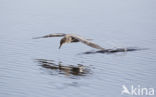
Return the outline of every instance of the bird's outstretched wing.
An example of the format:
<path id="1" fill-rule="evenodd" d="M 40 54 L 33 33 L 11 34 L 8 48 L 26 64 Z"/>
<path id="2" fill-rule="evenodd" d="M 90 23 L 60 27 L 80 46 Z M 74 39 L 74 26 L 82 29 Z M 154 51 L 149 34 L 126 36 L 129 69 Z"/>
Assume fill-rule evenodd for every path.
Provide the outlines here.
<path id="1" fill-rule="evenodd" d="M 87 45 L 93 48 L 104 50 L 104 48 L 92 42 L 91 42 L 84 38 L 74 34 L 70 34 L 70 36 L 74 38 Z"/>
<path id="2" fill-rule="evenodd" d="M 61 33 L 54 33 L 52 34 L 51 34 L 39 37 L 34 37 L 33 39 L 45 38 L 54 37 L 62 37 L 66 35 L 67 34 Z"/>

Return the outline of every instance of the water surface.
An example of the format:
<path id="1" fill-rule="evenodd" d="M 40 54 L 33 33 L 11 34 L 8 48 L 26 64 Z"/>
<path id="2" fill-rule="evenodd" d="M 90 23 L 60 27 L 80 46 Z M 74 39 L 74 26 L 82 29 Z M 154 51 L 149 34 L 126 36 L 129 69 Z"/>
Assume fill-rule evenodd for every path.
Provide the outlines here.
<path id="1" fill-rule="evenodd" d="M 88 0 L 84 1 L 80 0 L 39 0 L 29 0 L 25 1 L 17 0 L 1 0 L 0 3 L 0 46 L 0 97 L 73 97 L 92 97 L 90 96 L 99 97 L 118 97 L 122 96 L 124 97 L 127 95 L 121 95 L 122 85 L 131 86 L 131 85 L 156 88 L 156 47 L 156 9 L 156 0 L 111 0 L 107 1 L 99 0 L 93 1 Z M 53 38 L 33 40 L 32 37 L 42 36 L 51 33 L 57 33 L 55 32 L 64 33 L 74 33 L 93 40 L 92 41 L 107 49 L 116 48 L 132 47 L 147 48 L 149 50 L 144 50 L 129 52 L 109 54 L 105 53 L 87 54 L 79 54 L 88 51 L 94 51 L 96 50 L 81 43 L 65 44 L 59 51 L 59 42 L 60 38 Z M 61 61 L 65 66 L 81 64 L 90 70 L 86 74 L 77 76 L 78 75 L 68 74 L 68 75 L 61 71 L 48 69 L 42 66 L 35 60 L 38 59 L 53 60 L 57 65 Z"/>

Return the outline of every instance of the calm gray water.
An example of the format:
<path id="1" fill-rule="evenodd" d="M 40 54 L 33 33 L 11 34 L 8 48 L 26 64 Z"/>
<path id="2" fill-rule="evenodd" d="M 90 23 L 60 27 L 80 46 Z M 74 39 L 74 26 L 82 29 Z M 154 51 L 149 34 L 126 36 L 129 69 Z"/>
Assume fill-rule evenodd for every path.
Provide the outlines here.
<path id="1" fill-rule="evenodd" d="M 136 88 L 139 84 L 143 88 L 156 88 L 156 15 L 156 0 L 97 0 L 26 0 L 0 0 L 0 53 L 0 97 L 119 97 L 132 96 L 125 94 L 121 96 L 122 85 L 129 87 L 133 84 Z M 148 50 L 144 50 L 124 53 L 106 54 L 79 54 L 86 51 L 96 50 L 80 43 L 66 44 L 59 51 L 59 42 L 60 38 L 51 38 L 34 40 L 31 38 L 57 32 L 62 33 L 74 33 L 93 40 L 92 41 L 106 48 L 131 47 L 148 48 Z M 65 66 L 81 64 L 87 67 L 89 71 L 83 75 L 77 75 L 62 73 L 60 71 L 46 68 L 44 68 L 36 59 L 52 60 L 57 64 L 61 62 Z M 143 96 L 136 96 L 139 97 L 145 97 Z"/>

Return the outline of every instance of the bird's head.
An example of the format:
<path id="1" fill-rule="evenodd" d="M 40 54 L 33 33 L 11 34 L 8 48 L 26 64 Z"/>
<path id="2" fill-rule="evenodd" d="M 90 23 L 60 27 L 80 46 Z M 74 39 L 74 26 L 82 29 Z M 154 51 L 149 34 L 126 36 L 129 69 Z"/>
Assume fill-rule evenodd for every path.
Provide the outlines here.
<path id="1" fill-rule="evenodd" d="M 64 38 L 62 38 L 60 42 L 60 44 L 59 49 L 60 49 L 62 45 L 66 42 L 66 39 Z"/>

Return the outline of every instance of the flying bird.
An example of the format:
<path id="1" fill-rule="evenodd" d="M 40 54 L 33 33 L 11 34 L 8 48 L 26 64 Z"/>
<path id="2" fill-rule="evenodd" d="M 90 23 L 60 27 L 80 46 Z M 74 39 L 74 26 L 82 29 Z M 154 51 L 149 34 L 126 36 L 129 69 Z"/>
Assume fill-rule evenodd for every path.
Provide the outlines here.
<path id="1" fill-rule="evenodd" d="M 104 50 L 104 48 L 100 46 L 99 45 L 94 43 L 90 41 L 88 40 L 90 39 L 86 39 L 80 36 L 73 34 L 58 33 L 55 33 L 47 35 L 44 36 L 32 38 L 35 39 L 45 38 L 54 37 L 63 37 L 60 41 L 60 43 L 59 50 L 63 44 L 67 43 L 80 42 L 85 44 L 93 48 L 100 49 L 100 50 Z"/>

